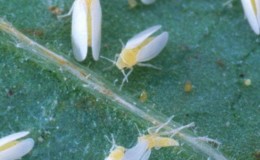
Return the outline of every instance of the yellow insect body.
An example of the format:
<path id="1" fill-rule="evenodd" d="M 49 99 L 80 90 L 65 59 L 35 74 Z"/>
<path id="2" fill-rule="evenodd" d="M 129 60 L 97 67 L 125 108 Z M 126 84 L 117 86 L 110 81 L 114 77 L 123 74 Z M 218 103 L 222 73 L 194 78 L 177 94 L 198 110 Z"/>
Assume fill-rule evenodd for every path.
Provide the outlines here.
<path id="1" fill-rule="evenodd" d="M 138 141 L 144 141 L 148 142 L 148 147 L 149 149 L 156 148 L 166 147 L 175 146 L 179 146 L 179 143 L 175 140 L 171 138 L 158 136 L 159 135 L 145 135 L 140 137 L 139 136 Z"/>
<path id="2" fill-rule="evenodd" d="M 251 3 L 255 14 L 257 14 L 257 8 L 255 0 L 251 0 Z"/>
<path id="3" fill-rule="evenodd" d="M 122 160 L 122 159 L 124 156 L 125 152 L 125 148 L 121 146 L 117 146 L 113 151 L 111 151 L 109 155 L 105 160 Z"/>
<path id="4" fill-rule="evenodd" d="M 92 45 L 92 24 L 91 26 L 92 22 L 91 9 L 91 4 L 93 0 L 86 0 L 87 14 L 87 26 L 88 36 L 87 34 L 88 42 L 88 46 L 91 47 Z"/>
<path id="5" fill-rule="evenodd" d="M 14 146 L 20 142 L 18 141 L 12 141 L 2 146 L 0 146 L 0 151 L 3 151 Z"/>
<path id="6" fill-rule="evenodd" d="M 147 45 L 151 40 L 152 42 L 153 37 L 151 37 L 147 39 L 146 40 L 136 47 L 131 49 L 128 49 L 126 48 L 122 50 L 121 55 L 120 53 L 118 60 L 117 58 L 116 66 L 121 70 L 125 68 L 131 68 L 138 63 L 137 58 L 138 53 L 140 52 L 143 47 Z"/>

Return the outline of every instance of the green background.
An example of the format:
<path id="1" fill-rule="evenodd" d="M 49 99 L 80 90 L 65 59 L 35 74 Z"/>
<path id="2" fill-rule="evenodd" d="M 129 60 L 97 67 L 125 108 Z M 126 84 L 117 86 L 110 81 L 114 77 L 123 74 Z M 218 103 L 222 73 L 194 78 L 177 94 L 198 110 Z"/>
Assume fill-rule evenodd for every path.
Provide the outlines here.
<path id="1" fill-rule="evenodd" d="M 103 14 L 101 55 L 111 58 L 122 49 L 119 39 L 126 43 L 129 38 L 148 27 L 158 24 L 163 25 L 162 30 L 168 31 L 170 36 L 168 44 L 159 56 L 149 62 L 163 69 L 158 71 L 151 68 L 135 67 L 132 73 L 120 94 L 136 102 L 140 101 L 139 97 L 143 90 L 147 91 L 148 96 L 146 101 L 140 103 L 168 116 L 175 115 L 174 121 L 181 124 L 196 123 L 196 127 L 191 130 L 196 136 L 206 136 L 216 139 L 223 144 L 218 148 L 227 158 L 232 159 L 250 160 L 259 159 L 260 145 L 260 50 L 259 46 L 260 38 L 254 34 L 244 17 L 240 1 L 234 0 L 229 6 L 222 6 L 227 0 L 158 0 L 153 5 L 147 6 L 140 4 L 135 8 L 130 9 L 126 0 L 101 0 Z M 104 159 L 112 144 L 104 137 L 113 134 L 117 143 L 129 148 L 135 144 L 139 129 L 144 134 L 150 124 L 121 109 L 104 97 L 89 93 L 84 87 L 68 74 L 32 56 L 31 52 L 14 47 L 19 42 L 0 32 L 0 137 L 23 130 L 29 130 L 36 143 L 32 152 L 22 159 L 49 159 L 53 160 L 80 159 Z M 77 63 L 72 56 L 70 33 L 71 17 L 59 20 L 47 9 L 51 6 L 57 6 L 66 13 L 74 1 L 48 0 L 0 0 L 0 16 L 10 22 L 19 30 L 37 42 L 66 57 L 72 62 Z M 123 77 L 120 71 L 115 67 L 107 70 L 103 70 L 112 64 L 102 59 L 97 62 L 93 61 L 89 53 L 87 60 L 80 64 L 82 68 L 87 67 L 102 79 L 106 79 L 107 85 L 117 90 Z M 153 151 L 150 160 L 160 159 L 164 160 L 177 159 L 207 159 L 194 150 L 185 147 L 167 148 Z M 190 93 L 184 92 L 185 81 L 190 81 L 194 87 Z M 243 84 L 244 79 L 251 79 L 252 83 L 249 87 Z"/>

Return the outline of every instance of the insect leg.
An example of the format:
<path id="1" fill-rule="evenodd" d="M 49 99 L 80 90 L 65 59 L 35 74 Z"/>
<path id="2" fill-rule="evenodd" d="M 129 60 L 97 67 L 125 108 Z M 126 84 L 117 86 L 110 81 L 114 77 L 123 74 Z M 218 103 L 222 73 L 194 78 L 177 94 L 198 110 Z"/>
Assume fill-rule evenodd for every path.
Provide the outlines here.
<path id="1" fill-rule="evenodd" d="M 161 68 L 151 64 L 147 63 L 137 63 L 137 65 L 143 67 L 147 67 L 159 70 L 161 70 Z"/>
<path id="2" fill-rule="evenodd" d="M 174 117 L 174 115 L 172 115 L 166 122 L 157 126 L 152 127 L 148 128 L 148 133 L 151 134 L 156 134 L 163 128 L 169 124 L 170 122 Z"/>
<path id="3" fill-rule="evenodd" d="M 70 9 L 68 13 L 62 15 L 58 15 L 57 17 L 59 20 L 63 18 L 67 17 L 71 15 L 73 11 L 74 3 L 73 4 Z"/>
<path id="4" fill-rule="evenodd" d="M 134 68 L 130 68 L 130 71 L 126 74 L 122 68 L 121 72 L 123 73 L 124 77 L 120 86 L 120 91 L 122 88 L 124 83 L 127 82 L 128 82 L 128 76 L 132 73 L 133 69 Z"/>
<path id="5" fill-rule="evenodd" d="M 170 131 L 165 132 L 161 132 L 160 135 L 172 135 L 170 137 L 172 138 L 174 136 L 179 132 L 184 129 L 191 128 L 189 127 L 194 127 L 195 125 L 195 124 L 193 121 L 192 123 L 182 126 L 178 128 L 174 129 Z"/>
<path id="6" fill-rule="evenodd" d="M 114 136 L 115 135 L 111 134 L 111 138 L 110 140 L 106 134 L 105 137 L 112 145 L 111 149 L 110 147 L 110 152 L 112 152 L 116 147 L 117 146 L 115 141 Z"/>

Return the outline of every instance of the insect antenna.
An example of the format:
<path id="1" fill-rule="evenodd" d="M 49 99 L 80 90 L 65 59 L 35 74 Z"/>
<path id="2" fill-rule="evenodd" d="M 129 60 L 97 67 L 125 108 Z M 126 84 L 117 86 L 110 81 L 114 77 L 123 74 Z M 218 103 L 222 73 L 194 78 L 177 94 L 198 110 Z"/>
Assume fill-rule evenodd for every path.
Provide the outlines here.
<path id="1" fill-rule="evenodd" d="M 70 9 L 68 13 L 62 15 L 58 15 L 57 18 L 59 20 L 60 20 L 71 15 L 73 11 L 73 10 L 74 2 Z"/>

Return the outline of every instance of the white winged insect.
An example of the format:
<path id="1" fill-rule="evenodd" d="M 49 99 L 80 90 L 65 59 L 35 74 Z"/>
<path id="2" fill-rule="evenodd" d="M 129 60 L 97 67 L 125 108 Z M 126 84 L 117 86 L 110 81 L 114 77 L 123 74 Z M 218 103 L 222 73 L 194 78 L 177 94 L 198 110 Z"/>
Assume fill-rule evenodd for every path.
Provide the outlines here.
<path id="1" fill-rule="evenodd" d="M 252 29 L 255 33 L 255 34 L 259 35 L 260 33 L 260 0 L 241 0 L 244 11 L 248 21 Z"/>
<path id="2" fill-rule="evenodd" d="M 102 13 L 100 4 L 99 0 L 75 0 L 70 10 L 67 14 L 61 16 L 57 16 L 60 18 L 68 16 L 72 14 L 72 25 L 71 32 L 72 40 L 72 44 L 74 56 L 77 61 L 82 61 L 86 59 L 88 51 L 88 47 L 92 47 L 92 53 L 93 59 L 97 61 L 99 58 L 100 49 L 101 43 L 101 33 Z"/>
<path id="3" fill-rule="evenodd" d="M 179 142 L 172 138 L 172 137 L 180 131 L 186 128 L 188 128 L 194 126 L 194 122 L 187 125 L 171 130 L 164 129 L 166 130 L 162 131 L 159 130 L 161 130 L 168 125 L 168 123 L 172 120 L 172 116 L 167 122 L 161 125 L 154 127 L 149 128 L 148 130 L 149 134 L 138 137 L 138 141 L 136 145 L 135 146 L 131 148 L 126 150 L 123 160 L 148 160 L 151 154 L 152 148 L 159 149 L 163 147 L 170 147 L 179 146 Z"/>
<path id="4" fill-rule="evenodd" d="M 147 134 L 149 135 L 144 135 L 140 137 L 138 137 L 138 141 L 136 145 L 135 146 L 131 148 L 126 150 L 123 160 L 148 160 L 151 154 L 151 152 L 153 148 L 158 149 L 163 147 L 178 146 L 179 146 L 179 143 L 175 140 L 172 138 L 168 137 L 164 137 L 157 135 L 153 135 Z"/>
<path id="5" fill-rule="evenodd" d="M 30 152 L 34 145 L 34 140 L 30 138 L 19 140 L 20 139 L 28 135 L 30 133 L 26 131 L 22 131 L 22 132 L 15 133 L 7 136 L 0 139 L 0 160 L 14 160 L 22 158 L 25 155 Z"/>
<path id="6" fill-rule="evenodd" d="M 124 78 L 121 84 L 120 89 L 120 91 L 122 87 L 124 83 L 124 82 L 128 81 L 128 77 L 131 73 L 133 70 L 133 66 L 136 65 L 150 67 L 157 68 L 150 64 L 146 64 L 142 63 L 150 60 L 157 56 L 162 50 L 165 46 L 168 40 L 168 32 L 164 32 L 154 37 L 151 35 L 161 28 L 161 25 L 156 25 L 145 30 L 136 35 L 129 40 L 128 41 L 120 53 L 116 62 L 104 57 L 101 57 L 113 62 L 117 67 L 117 68 L 121 70 L 124 76 Z M 130 69 L 129 73 L 125 73 L 124 69 Z"/>

